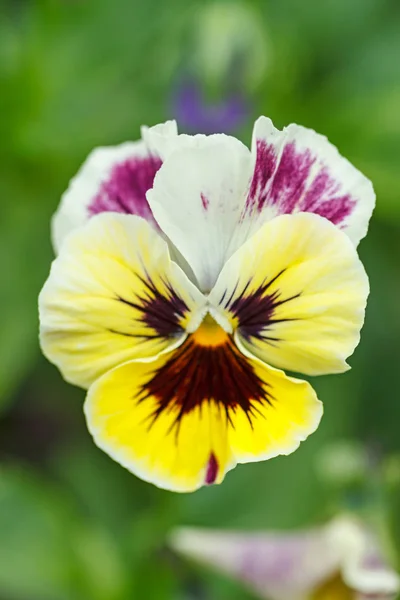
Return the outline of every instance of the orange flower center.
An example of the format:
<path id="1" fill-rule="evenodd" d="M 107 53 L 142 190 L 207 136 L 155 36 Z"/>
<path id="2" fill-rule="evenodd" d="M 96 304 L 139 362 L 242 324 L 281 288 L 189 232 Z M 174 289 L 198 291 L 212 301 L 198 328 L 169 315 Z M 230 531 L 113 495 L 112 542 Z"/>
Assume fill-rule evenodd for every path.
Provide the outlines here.
<path id="1" fill-rule="evenodd" d="M 228 333 L 208 314 L 195 332 L 191 336 L 194 343 L 200 346 L 209 347 L 216 347 L 227 343 L 229 339 Z"/>

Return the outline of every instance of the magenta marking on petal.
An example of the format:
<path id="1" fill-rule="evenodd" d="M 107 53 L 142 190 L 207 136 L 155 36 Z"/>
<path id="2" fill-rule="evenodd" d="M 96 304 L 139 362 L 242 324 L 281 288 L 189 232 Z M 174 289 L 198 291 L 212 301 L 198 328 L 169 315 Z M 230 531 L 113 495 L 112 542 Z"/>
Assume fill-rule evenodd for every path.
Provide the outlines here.
<path id="1" fill-rule="evenodd" d="M 213 452 L 211 452 L 210 455 L 206 470 L 205 483 L 208 485 L 215 483 L 217 477 L 218 471 L 219 466 L 216 458 Z"/>
<path id="2" fill-rule="evenodd" d="M 315 179 L 310 187 L 307 191 L 304 198 L 301 203 L 300 210 L 307 212 L 313 212 L 328 219 L 336 225 L 342 223 L 351 213 L 356 205 L 356 201 L 348 194 L 340 195 L 340 184 L 331 177 L 327 169 L 323 169 Z"/>
<path id="3" fill-rule="evenodd" d="M 141 158 L 133 157 L 128 159 L 114 166 L 108 178 L 102 183 L 99 191 L 88 207 L 88 211 L 90 216 L 103 212 L 108 211 L 137 215 L 151 221 L 155 221 L 146 198 L 146 193 L 153 185 L 154 178 L 162 163 L 159 158 L 151 156 Z"/>
<path id="4" fill-rule="evenodd" d="M 210 203 L 209 199 L 202 193 L 201 194 L 201 199 L 204 210 L 207 211 L 208 208 Z"/>
<path id="5" fill-rule="evenodd" d="M 271 204 L 279 206 L 279 213 L 291 213 L 298 209 L 298 203 L 305 190 L 309 174 L 312 167 L 315 162 L 315 158 L 311 156 L 310 150 L 306 150 L 300 153 L 296 152 L 295 143 L 289 143 L 284 148 L 278 168 L 275 175 L 271 190 Z"/>
<path id="6" fill-rule="evenodd" d="M 340 182 L 330 174 L 328 167 L 317 163 L 318 157 L 312 154 L 309 148 L 299 151 L 294 141 L 286 144 L 277 164 L 276 148 L 272 144 L 268 144 L 263 140 L 257 140 L 257 155 L 254 173 L 243 217 L 248 213 L 256 210 L 261 213 L 267 207 L 275 208 L 277 214 L 289 214 L 297 212 L 311 212 L 326 218 L 336 225 L 342 224 L 355 208 L 356 200 L 349 194 L 344 193 Z"/>
<path id="7" fill-rule="evenodd" d="M 245 208 L 245 212 L 251 212 L 255 207 L 261 212 L 265 205 L 268 204 L 268 191 L 267 186 L 273 175 L 277 162 L 276 149 L 273 144 L 268 144 L 263 140 L 257 140 L 256 144 L 257 152 L 256 162 L 253 176 Z"/>

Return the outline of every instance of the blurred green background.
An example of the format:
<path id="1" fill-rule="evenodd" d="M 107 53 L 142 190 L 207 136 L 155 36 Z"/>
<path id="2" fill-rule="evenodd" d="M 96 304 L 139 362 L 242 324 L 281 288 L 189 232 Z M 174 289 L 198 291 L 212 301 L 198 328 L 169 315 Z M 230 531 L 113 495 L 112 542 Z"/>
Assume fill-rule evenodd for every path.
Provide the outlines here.
<path id="1" fill-rule="evenodd" d="M 321 521 L 343 505 L 370 515 L 376 522 L 389 524 L 388 530 L 400 564 L 400 488 L 397 455 L 400 451 L 400 396 L 399 392 L 400 334 L 400 6 L 399 0 L 259 0 L 244 2 L 201 2 L 197 0 L 1 0 L 0 5 L 0 380 L 0 600 L 60 600 L 201 599 L 242 600 L 253 597 L 240 586 L 214 574 L 195 569 L 174 557 L 164 544 L 169 529 L 178 524 L 259 529 L 287 529 Z M 239 92 L 246 98 L 249 115 L 233 132 L 249 145 L 253 120 L 262 113 L 271 117 L 278 128 L 295 121 L 327 135 L 340 151 L 372 179 L 379 199 L 369 234 L 359 249 L 370 277 L 372 290 L 361 343 L 351 361 L 352 371 L 340 376 L 319 378 L 313 382 L 326 407 L 322 426 L 294 455 L 259 464 L 240 466 L 228 475 L 224 483 L 185 496 L 162 491 L 135 478 L 94 447 L 84 423 L 82 411 L 84 392 L 64 383 L 59 373 L 40 355 L 37 337 L 37 296 L 49 270 L 52 254 L 48 223 L 68 182 L 93 147 L 138 138 L 140 124 L 154 124 L 179 115 L 173 100 L 184 78 L 195 78 L 203 88 L 206 103 L 216 104 Z M 343 475 L 353 447 L 365 450 L 368 465 L 351 477 Z M 344 452 L 335 444 L 348 439 Z"/>

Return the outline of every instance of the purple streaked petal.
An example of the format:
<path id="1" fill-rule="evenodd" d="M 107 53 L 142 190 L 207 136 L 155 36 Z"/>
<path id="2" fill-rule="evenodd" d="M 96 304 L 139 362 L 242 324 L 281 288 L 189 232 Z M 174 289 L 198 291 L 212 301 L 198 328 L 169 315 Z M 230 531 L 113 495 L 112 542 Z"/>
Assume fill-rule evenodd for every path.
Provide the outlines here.
<path id="1" fill-rule="evenodd" d="M 320 169 L 317 157 L 313 156 L 310 150 L 298 150 L 295 141 L 284 146 L 279 165 L 275 172 L 273 181 L 270 191 L 270 195 L 262 198 L 262 203 L 268 203 L 272 206 L 277 206 L 280 214 L 290 214 L 296 212 L 312 212 L 329 219 L 336 225 L 341 226 L 354 209 L 357 201 L 348 194 L 341 194 L 341 184 L 330 176 L 328 167 Z M 313 180 L 312 169 L 318 169 L 318 173 Z M 263 205 L 258 202 L 258 210 L 263 210 Z"/>
<path id="2" fill-rule="evenodd" d="M 182 528 L 173 532 L 170 543 L 174 549 L 187 556 L 241 580 L 251 588 L 262 598 L 273 600 L 305 600 L 314 589 L 338 570 L 339 562 L 336 550 L 329 546 L 325 528 L 311 530 L 294 534 L 237 532 L 187 528 Z"/>
<path id="3" fill-rule="evenodd" d="M 365 234 L 375 201 L 375 197 L 372 186 L 368 180 L 344 158 L 340 156 L 336 149 L 323 137 L 310 130 L 292 124 L 281 132 L 275 129 L 269 119 L 262 117 L 255 124 L 253 136 L 253 151 L 255 159 L 254 172 L 241 221 L 253 221 L 253 229 L 256 221 L 263 222 L 280 214 L 300 212 L 313 212 L 328 219 L 346 232 L 356 245 Z"/>
<path id="4" fill-rule="evenodd" d="M 97 148 L 88 157 L 76 175 L 71 181 L 67 190 L 63 195 L 60 205 L 53 218 L 52 225 L 52 234 L 54 247 L 58 251 L 67 235 L 77 227 L 81 226 L 91 217 L 102 212 L 115 212 L 138 215 L 146 219 L 154 226 L 155 222 L 146 198 L 146 192 L 151 187 L 156 173 L 161 165 L 161 161 L 158 157 L 151 154 L 143 141 L 137 142 L 127 142 L 118 146 Z"/>
<path id="5" fill-rule="evenodd" d="M 351 517 L 341 516 L 325 526 L 291 534 L 287 533 L 258 533 L 186 528 L 175 529 L 170 538 L 171 547 L 182 554 L 243 581 L 257 593 L 259 597 L 271 600 L 308 600 L 335 576 L 341 577 L 345 585 L 354 591 L 354 600 L 393 600 L 400 587 L 399 577 L 387 564 L 376 540 L 363 524 Z"/>
<path id="6" fill-rule="evenodd" d="M 147 195 L 152 211 L 161 228 L 191 267 L 202 291 L 210 291 L 223 267 L 230 257 L 269 220 L 286 213 L 311 212 L 328 220 L 343 230 L 355 245 L 365 235 L 375 200 L 372 184 L 340 154 L 324 137 L 302 127 L 291 125 L 283 131 L 277 130 L 269 119 L 262 117 L 255 123 L 252 153 L 238 152 L 239 142 L 230 136 L 179 135 L 174 139 L 163 165 L 155 178 L 154 186 Z"/>
<path id="7" fill-rule="evenodd" d="M 87 208 L 90 217 L 103 212 L 117 212 L 136 215 L 146 219 L 156 226 L 156 224 L 149 205 L 146 198 L 146 192 L 152 187 L 155 175 L 161 166 L 162 162 L 158 157 L 150 155 L 143 157 L 132 157 L 120 163 L 114 165 L 107 179 L 101 183 L 100 189 Z"/>
<path id="8" fill-rule="evenodd" d="M 163 158 L 171 141 L 177 139 L 177 127 L 173 120 L 150 128 L 142 127 L 143 141 L 128 142 L 115 146 L 98 148 L 92 151 L 63 195 L 60 205 L 52 220 L 52 234 L 54 247 L 58 252 L 63 241 L 70 231 L 84 224 L 91 216 L 104 212 L 117 212 L 136 215 L 145 219 L 158 229 L 146 198 L 146 193 L 152 186 L 155 175 L 161 166 Z"/>

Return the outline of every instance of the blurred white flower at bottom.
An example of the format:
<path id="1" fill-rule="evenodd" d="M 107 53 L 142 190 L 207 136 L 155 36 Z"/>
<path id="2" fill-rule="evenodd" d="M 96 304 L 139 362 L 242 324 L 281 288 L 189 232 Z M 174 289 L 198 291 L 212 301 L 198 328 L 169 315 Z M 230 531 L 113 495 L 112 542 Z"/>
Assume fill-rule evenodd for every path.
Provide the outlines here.
<path id="1" fill-rule="evenodd" d="M 363 523 L 350 516 L 341 516 L 324 526 L 295 533 L 261 532 L 240 532 L 194 528 L 179 528 L 173 531 L 169 541 L 172 548 L 180 554 L 232 576 L 246 584 L 261 598 L 272 600 L 386 600 L 394 599 L 400 588 L 400 579 L 385 559 L 377 539 Z"/>

